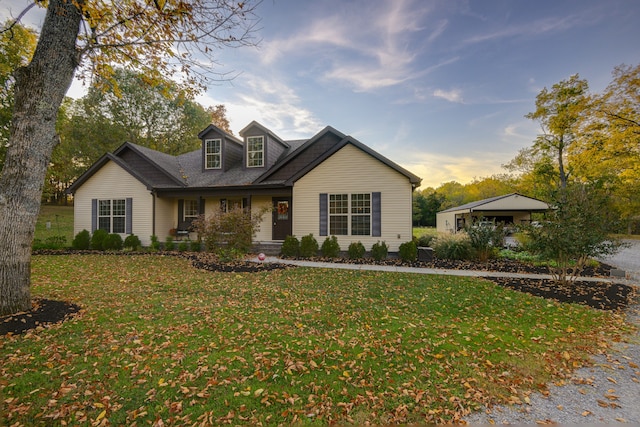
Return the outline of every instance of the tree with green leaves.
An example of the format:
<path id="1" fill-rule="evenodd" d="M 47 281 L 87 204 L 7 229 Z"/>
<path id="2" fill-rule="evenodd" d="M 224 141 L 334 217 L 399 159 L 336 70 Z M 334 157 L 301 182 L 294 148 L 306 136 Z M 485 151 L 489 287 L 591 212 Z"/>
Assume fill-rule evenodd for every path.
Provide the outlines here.
<path id="1" fill-rule="evenodd" d="M 93 76 L 107 88 L 115 73 L 114 64 L 121 64 L 144 73 L 149 82 L 157 81 L 161 76 L 172 77 L 180 73 L 188 87 L 195 89 L 201 86 L 214 68 L 216 48 L 254 45 L 255 5 L 251 1 L 233 2 L 222 0 L 165 0 L 152 2 L 144 0 L 97 1 L 93 0 L 51 0 L 44 2 L 34 0 L 27 8 L 46 7 L 46 13 L 33 57 L 28 65 L 14 71 L 14 111 L 10 128 L 9 143 L 0 179 L 0 299 L 0 316 L 31 308 L 30 283 L 31 244 L 39 211 L 46 173 L 53 151 L 59 140 L 56 130 L 56 120 L 60 106 L 75 74 L 81 78 Z M 2 33 L 10 32 L 18 22 L 13 22 L 1 29 Z"/>
<path id="2" fill-rule="evenodd" d="M 431 187 L 420 192 L 415 192 L 413 196 L 413 224 L 416 226 L 436 227 L 436 213 L 441 210 L 441 206 L 445 200 L 444 195 L 440 194 Z"/>
<path id="3" fill-rule="evenodd" d="M 553 85 L 550 90 L 545 87 L 536 97 L 536 109 L 524 117 L 540 122 L 542 132 L 537 138 L 533 147 L 536 151 L 555 159 L 558 175 L 558 186 L 563 189 L 567 187 L 568 178 L 570 174 L 570 169 L 566 163 L 569 147 L 575 142 L 580 118 L 586 107 L 586 102 L 588 91 L 588 84 L 586 80 L 580 79 L 578 73 L 569 78 Z"/>
<path id="4" fill-rule="evenodd" d="M 553 194 L 551 202 L 553 208 L 547 215 L 544 221 L 523 227 L 529 236 L 524 248 L 548 261 L 549 270 L 556 281 L 565 284 L 575 281 L 587 263 L 589 259 L 613 254 L 619 248 L 619 243 L 610 237 L 611 232 L 616 231 L 618 215 L 611 206 L 609 194 L 606 189 L 586 184 L 571 184 L 563 189 L 559 189 Z"/>

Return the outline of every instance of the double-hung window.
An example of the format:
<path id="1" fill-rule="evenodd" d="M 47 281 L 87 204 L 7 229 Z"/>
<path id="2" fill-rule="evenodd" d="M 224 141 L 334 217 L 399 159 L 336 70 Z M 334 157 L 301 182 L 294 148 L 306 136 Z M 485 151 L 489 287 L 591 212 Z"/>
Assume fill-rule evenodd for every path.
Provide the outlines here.
<path id="1" fill-rule="evenodd" d="M 125 233 L 126 215 L 126 203 L 125 199 L 115 199 L 111 200 L 98 200 L 98 228 L 106 231 L 110 233 Z"/>
<path id="2" fill-rule="evenodd" d="M 332 235 L 348 235 L 349 213 L 349 209 L 348 194 L 331 194 L 329 197 L 329 233 Z"/>
<path id="3" fill-rule="evenodd" d="M 330 194 L 328 204 L 329 212 L 329 235 L 351 235 L 366 236 L 371 235 L 371 194 L 367 193 L 362 194 L 358 193 L 354 194 Z"/>
<path id="4" fill-rule="evenodd" d="M 184 221 L 190 223 L 194 220 L 199 216 L 199 204 L 198 200 L 184 200 Z"/>
<path id="5" fill-rule="evenodd" d="M 368 192 L 364 194 L 351 194 L 351 235 L 371 235 L 371 196 Z"/>
<path id="6" fill-rule="evenodd" d="M 264 164 L 264 140 L 263 136 L 253 136 L 247 138 L 247 167 L 262 167 Z"/>
<path id="7" fill-rule="evenodd" d="M 205 169 L 221 169 L 222 151 L 221 145 L 222 147 L 221 139 L 206 139 L 205 142 Z"/>

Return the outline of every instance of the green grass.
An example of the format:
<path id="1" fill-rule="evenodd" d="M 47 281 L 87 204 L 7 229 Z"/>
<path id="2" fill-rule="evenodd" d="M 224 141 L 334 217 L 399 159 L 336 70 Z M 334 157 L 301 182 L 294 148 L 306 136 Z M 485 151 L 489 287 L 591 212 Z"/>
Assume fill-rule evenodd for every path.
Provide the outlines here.
<path id="1" fill-rule="evenodd" d="M 74 227 L 73 206 L 41 205 L 40 214 L 37 221 L 34 239 L 44 243 L 49 239 L 55 238 L 62 235 L 66 242 L 66 246 L 70 246 L 74 237 L 73 232 Z"/>
<path id="2" fill-rule="evenodd" d="M 415 237 L 419 237 L 425 235 L 436 236 L 437 232 L 435 227 L 413 227 L 413 236 Z"/>
<path id="3" fill-rule="evenodd" d="M 503 289 L 487 281 L 460 277 L 302 268 L 251 274 L 205 272 L 193 269 L 185 258 L 156 256 L 33 256 L 33 295 L 75 302 L 84 308 L 74 319 L 24 335 L 0 338 L 0 411 L 7 425 L 98 424 L 105 419 L 114 425 L 148 425 L 161 419 L 165 425 L 220 424 L 251 424 L 408 423 L 452 422 L 483 403 L 517 401 L 553 378 L 562 378 L 581 363 L 589 352 L 594 352 L 624 331 L 621 316 L 578 306 L 560 304 Z"/>

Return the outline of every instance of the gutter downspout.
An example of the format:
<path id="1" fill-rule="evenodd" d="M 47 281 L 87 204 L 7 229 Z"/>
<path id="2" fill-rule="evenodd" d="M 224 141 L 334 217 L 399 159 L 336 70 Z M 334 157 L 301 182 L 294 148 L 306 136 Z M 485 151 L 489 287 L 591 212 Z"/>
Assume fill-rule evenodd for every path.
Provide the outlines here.
<path id="1" fill-rule="evenodd" d="M 156 236 L 156 194 L 155 190 L 151 190 L 152 200 L 152 235 Z"/>

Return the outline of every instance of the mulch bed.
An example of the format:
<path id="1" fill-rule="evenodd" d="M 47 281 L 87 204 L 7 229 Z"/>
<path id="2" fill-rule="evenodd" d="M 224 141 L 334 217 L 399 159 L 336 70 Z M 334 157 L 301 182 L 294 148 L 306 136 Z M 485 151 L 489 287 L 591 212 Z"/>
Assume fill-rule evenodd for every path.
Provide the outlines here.
<path id="1" fill-rule="evenodd" d="M 537 296 L 562 302 L 584 304 L 597 309 L 606 310 L 621 310 L 634 302 L 637 296 L 635 287 L 627 285 L 602 282 L 577 281 L 570 285 L 562 286 L 550 280 L 489 277 L 487 279 L 505 287 Z M 20 334 L 33 329 L 61 322 L 78 312 L 80 307 L 69 302 L 44 299 L 34 299 L 33 310 L 0 318 L 0 335 Z M 460 269 L 503 272 L 549 274 L 547 267 L 533 265 L 511 260 L 490 260 L 487 264 L 468 261 L 455 261 L 435 259 L 429 262 L 419 262 L 408 264 L 392 259 L 376 263 L 387 265 L 401 265 L 426 268 Z M 191 260 L 193 267 L 210 271 L 229 272 L 261 272 L 295 267 L 281 263 L 256 263 L 244 261 L 228 262 L 221 262 L 211 255 L 204 253 L 183 253 L 158 253 L 162 255 L 184 256 Z M 587 269 L 581 274 L 585 277 L 608 277 L 612 267 L 602 263 L 597 269 Z M 375 262 L 371 259 L 355 261 L 343 258 L 331 259 L 317 258 L 313 261 L 326 261 L 348 263 Z M 62 251 L 55 251 L 49 255 L 67 253 Z"/>
<path id="2" fill-rule="evenodd" d="M 27 331 L 41 327 L 45 327 L 63 321 L 76 313 L 80 311 L 80 306 L 68 302 L 45 299 L 38 299 L 34 298 L 32 302 L 32 310 L 15 314 L 10 316 L 0 317 L 0 335 L 15 334 L 21 334 Z"/>

